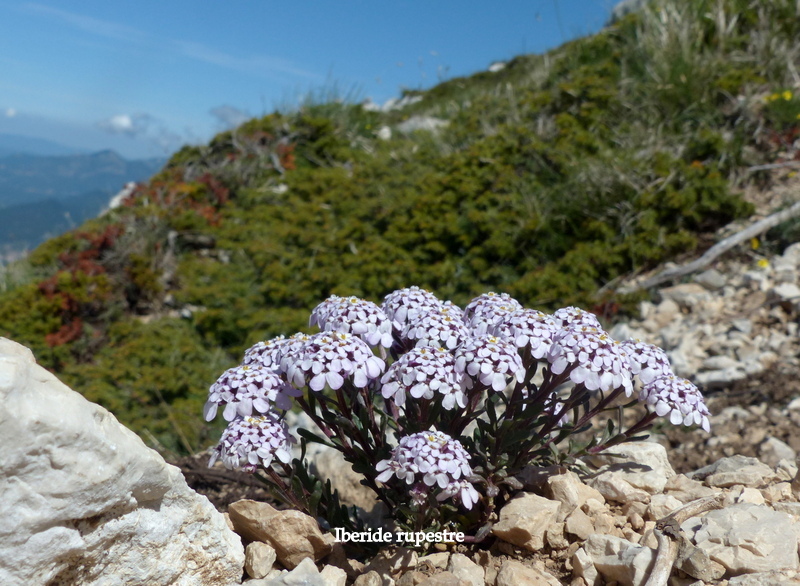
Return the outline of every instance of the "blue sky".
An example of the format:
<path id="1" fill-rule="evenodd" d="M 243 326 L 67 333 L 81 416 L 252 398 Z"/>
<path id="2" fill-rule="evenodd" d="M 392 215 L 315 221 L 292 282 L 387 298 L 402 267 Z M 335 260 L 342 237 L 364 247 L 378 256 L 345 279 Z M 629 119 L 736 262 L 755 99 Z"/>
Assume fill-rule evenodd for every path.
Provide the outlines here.
<path id="1" fill-rule="evenodd" d="M 485 70 L 493 61 L 506 60 L 523 53 L 540 53 L 570 39 L 599 30 L 608 19 L 613 0 L 512 0 L 500 3 L 470 0 L 371 0 L 308 1 L 220 0 L 57 1 L 25 2 L 0 0 L 0 132 L 44 138 L 89 151 L 112 148 L 129 158 L 167 155 L 185 142 L 206 142 L 212 135 L 246 118 L 293 106 L 307 92 L 365 98 L 381 103 L 400 94 L 403 88 L 426 88 L 444 79 Z"/>

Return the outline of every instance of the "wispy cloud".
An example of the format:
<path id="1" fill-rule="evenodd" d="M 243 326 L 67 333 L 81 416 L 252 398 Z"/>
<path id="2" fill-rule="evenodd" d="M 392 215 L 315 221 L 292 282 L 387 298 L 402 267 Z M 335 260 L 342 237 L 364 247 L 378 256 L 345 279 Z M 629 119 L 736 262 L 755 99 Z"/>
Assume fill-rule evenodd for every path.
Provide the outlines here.
<path id="1" fill-rule="evenodd" d="M 212 108 L 209 112 L 213 117 L 217 119 L 220 124 L 224 129 L 228 129 L 236 127 L 253 117 L 247 112 L 229 105 L 222 105 Z"/>
<path id="2" fill-rule="evenodd" d="M 119 134 L 134 138 L 140 138 L 156 145 L 165 152 L 169 152 L 173 150 L 183 142 L 184 138 L 168 129 L 166 125 L 155 117 L 145 113 L 138 113 L 134 114 L 119 114 L 99 122 L 97 127 L 111 134 Z"/>
<path id="3" fill-rule="evenodd" d="M 73 12 L 37 3 L 24 3 L 21 8 L 30 13 L 61 21 L 72 27 L 89 34 L 109 39 L 152 48 L 160 51 L 167 50 L 193 60 L 248 74 L 271 78 L 279 76 L 289 76 L 322 81 L 323 77 L 318 74 L 299 67 L 289 60 L 266 55 L 255 55 L 239 56 L 226 53 L 203 43 L 170 39 L 162 39 L 134 27 Z"/>
<path id="4" fill-rule="evenodd" d="M 129 26 L 67 11 L 57 8 L 36 3 L 26 3 L 21 6 L 25 11 L 59 20 L 87 33 L 111 39 L 130 42 L 147 43 L 151 40 L 149 35 L 143 31 Z"/>
<path id="5" fill-rule="evenodd" d="M 322 79 L 320 75 L 298 67 L 288 60 L 269 56 L 257 55 L 242 57 L 234 56 L 200 43 L 184 41 L 171 41 L 178 51 L 186 57 L 222 67 L 247 73 L 272 74 L 281 74 L 312 79 Z"/>

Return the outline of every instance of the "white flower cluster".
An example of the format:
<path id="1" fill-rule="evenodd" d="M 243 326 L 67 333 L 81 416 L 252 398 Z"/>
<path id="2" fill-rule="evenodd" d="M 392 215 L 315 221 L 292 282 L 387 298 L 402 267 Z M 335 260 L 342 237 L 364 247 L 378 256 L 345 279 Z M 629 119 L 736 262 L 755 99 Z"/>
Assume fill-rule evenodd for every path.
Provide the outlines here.
<path id="1" fill-rule="evenodd" d="M 416 399 L 433 399 L 436 394 L 442 395 L 442 407 L 450 411 L 457 405 L 462 408 L 466 407 L 466 397 L 462 389 L 461 378 L 456 372 L 454 355 L 444 350 L 430 347 L 422 347 L 413 349 L 401 356 L 387 370 L 381 379 L 382 387 L 381 391 L 384 399 L 392 399 L 400 408 L 405 405 L 407 394 Z"/>
<path id="2" fill-rule="evenodd" d="M 416 347 L 428 346 L 445 348 L 452 351 L 469 337 L 468 329 L 458 315 L 453 315 L 452 311 L 437 308 L 417 315 L 415 319 L 410 319 L 402 333 L 402 337 L 414 343 Z"/>
<path id="3" fill-rule="evenodd" d="M 385 348 L 391 347 L 393 340 L 392 336 L 393 328 L 392 320 L 374 303 L 355 297 L 342 298 L 334 295 L 317 306 L 312 312 L 309 324 L 318 326 L 321 330 L 352 334 L 359 337 L 372 347 L 381 346 Z"/>
<path id="4" fill-rule="evenodd" d="M 622 343 L 622 352 L 626 355 L 633 374 L 638 376 L 642 383 L 646 385 L 658 377 L 666 375 L 671 375 L 672 371 L 667 354 L 664 350 L 654 345 L 645 343 L 638 340 L 629 340 Z"/>
<path id="5" fill-rule="evenodd" d="M 477 338 L 470 339 L 456 349 L 455 356 L 455 371 L 462 376 L 462 387 L 471 389 L 475 380 L 497 392 L 503 391 L 509 383 L 509 379 L 514 379 L 518 382 L 523 382 L 525 375 L 525 368 L 516 347 L 511 343 L 492 336 L 485 335 Z"/>
<path id="6" fill-rule="evenodd" d="M 514 312 L 522 309 L 521 304 L 507 294 L 486 293 L 475 298 L 467 305 L 464 311 L 464 321 L 469 328 L 473 336 L 481 336 L 489 333 L 493 333 L 495 328 L 504 322 Z"/>
<path id="7" fill-rule="evenodd" d="M 387 295 L 381 307 L 385 314 L 397 324 L 397 328 L 401 330 L 411 321 L 415 320 L 418 316 L 432 310 L 440 309 L 443 304 L 438 298 L 427 290 L 414 286 L 398 290 Z"/>
<path id="8" fill-rule="evenodd" d="M 458 498 L 466 509 L 471 509 L 480 497 L 477 491 L 469 481 L 472 471 L 468 461 L 469 457 L 460 442 L 439 431 L 426 431 L 403 437 L 389 459 L 381 460 L 375 468 L 380 473 L 376 478 L 377 482 L 387 483 L 393 475 L 408 485 L 415 485 L 417 494 L 425 494 L 426 490 L 436 486 L 441 490 L 437 498 L 441 500 L 454 497 Z"/>
<path id="9" fill-rule="evenodd" d="M 241 469 L 246 472 L 252 473 L 256 471 L 259 465 L 269 467 L 275 458 L 284 463 L 291 462 L 291 445 L 295 440 L 291 437 L 285 422 L 272 413 L 256 417 L 247 416 L 234 419 L 223 432 L 220 442 L 213 451 L 209 463 L 211 467 L 219 458 L 228 469 Z"/>
<path id="10" fill-rule="evenodd" d="M 323 332 L 310 336 L 303 346 L 291 356 L 285 357 L 282 363 L 288 381 L 300 389 L 307 384 L 312 391 L 321 391 L 327 386 L 334 390 L 341 388 L 347 378 L 351 378 L 352 384 L 357 388 L 364 388 L 373 380 L 379 377 L 386 367 L 382 358 L 375 356 L 368 344 L 354 335 L 337 332 Z"/>
<path id="11" fill-rule="evenodd" d="M 670 422 L 675 425 L 698 425 L 707 432 L 710 432 L 709 412 L 704 402 L 702 395 L 695 385 L 687 380 L 671 375 L 662 375 L 645 385 L 640 394 L 640 399 L 654 408 L 655 413 L 659 416 L 669 415 Z"/>
<path id="12" fill-rule="evenodd" d="M 251 416 L 254 410 L 265 415 L 274 406 L 285 411 L 291 407 L 291 397 L 300 396 L 299 391 L 286 383 L 277 372 L 256 364 L 251 365 L 242 365 L 226 370 L 210 388 L 208 400 L 204 408 L 204 416 L 207 422 L 213 420 L 216 415 L 218 407 L 224 406 L 223 416 L 226 421 L 232 421 L 237 417 Z"/>
<path id="13" fill-rule="evenodd" d="M 242 365 L 225 371 L 210 388 L 203 414 L 207 421 L 214 418 L 221 407 L 229 425 L 212 459 L 222 458 L 226 465 L 240 461 L 251 471 L 255 464 L 283 460 L 285 447 L 291 441 L 274 409 L 287 409 L 305 386 L 314 392 L 341 389 L 346 383 L 357 389 L 371 389 L 402 409 L 409 400 L 438 400 L 446 411 L 467 407 L 469 390 L 484 387 L 500 393 L 513 381 L 524 382 L 525 370 L 522 357 L 546 361 L 551 372 L 593 391 L 623 390 L 626 396 L 632 396 L 636 377 L 641 383 L 639 399 L 672 422 L 709 428 L 708 411 L 696 386 L 673 375 L 666 353 L 658 347 L 638 341 L 615 342 L 602 328 L 595 314 L 573 307 L 562 308 L 550 315 L 526 308 L 506 294 L 486 293 L 475 298 L 463 309 L 416 286 L 389 293 L 381 306 L 355 297 L 331 296 L 313 310 L 310 322 L 324 331 L 316 334 L 298 334 L 257 343 L 246 351 Z M 465 478 L 470 472 L 461 444 L 436 431 L 404 437 L 391 459 L 380 462 L 379 479 L 395 475 L 406 482 L 440 487 L 439 498 L 456 497 L 469 508 L 477 498 L 475 489 Z M 375 349 L 385 356 L 388 348 L 397 359 L 388 368 Z"/>
<path id="14" fill-rule="evenodd" d="M 630 364 L 620 350 L 620 344 L 611 339 L 607 333 L 594 327 L 586 326 L 572 326 L 564 329 L 555 335 L 549 352 L 546 357 L 554 374 L 561 374 L 569 369 L 569 377 L 575 384 L 582 384 L 590 391 L 610 391 L 622 387 L 628 397 L 633 393 L 632 371 Z"/>
<path id="15" fill-rule="evenodd" d="M 550 350 L 554 336 L 562 329 L 558 321 L 551 316 L 539 311 L 530 309 L 521 309 L 512 313 L 502 322 L 494 327 L 492 333 L 501 338 L 512 342 L 519 348 L 529 348 L 532 357 L 538 360 L 542 359 Z"/>

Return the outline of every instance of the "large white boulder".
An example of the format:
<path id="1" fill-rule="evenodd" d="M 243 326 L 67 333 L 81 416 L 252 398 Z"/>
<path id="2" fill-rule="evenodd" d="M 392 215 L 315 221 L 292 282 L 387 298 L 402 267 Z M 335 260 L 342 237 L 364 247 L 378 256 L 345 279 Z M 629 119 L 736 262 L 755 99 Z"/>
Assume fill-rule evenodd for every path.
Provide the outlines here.
<path id="1" fill-rule="evenodd" d="M 35 362 L 29 349 L 0 337 L 0 546 L 0 583 L 6 586 L 37 584 L 104 585 L 131 584 L 166 585 L 227 585 L 241 582 L 244 554 L 240 538 L 227 527 L 224 517 L 214 509 L 208 499 L 190 490 L 178 468 L 171 466 L 103 408 L 84 399 Z"/>

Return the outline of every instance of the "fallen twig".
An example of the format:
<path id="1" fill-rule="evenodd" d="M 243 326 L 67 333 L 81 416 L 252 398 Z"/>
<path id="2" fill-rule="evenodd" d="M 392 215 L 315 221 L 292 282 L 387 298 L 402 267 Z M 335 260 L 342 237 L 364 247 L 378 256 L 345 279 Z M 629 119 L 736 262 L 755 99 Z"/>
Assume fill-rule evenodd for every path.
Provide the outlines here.
<path id="1" fill-rule="evenodd" d="M 631 293 L 638 290 L 651 288 L 681 277 L 694 273 L 706 267 L 718 257 L 739 244 L 751 239 L 790 219 L 800 215 L 800 201 L 781 211 L 771 215 L 724 239 L 713 246 L 697 259 L 689 263 L 668 269 L 638 284 L 621 287 L 617 292 L 622 294 Z"/>
<path id="2" fill-rule="evenodd" d="M 686 539 L 680 528 L 681 524 L 688 519 L 708 511 L 721 508 L 726 497 L 722 494 L 695 500 L 674 511 L 669 515 L 658 521 L 653 531 L 658 543 L 656 558 L 652 571 L 644 586 L 666 586 L 668 582 L 672 569 L 677 557 L 681 541 Z"/>
<path id="3" fill-rule="evenodd" d="M 750 173 L 765 170 L 769 170 L 781 168 L 792 167 L 800 167 L 800 161 L 786 161 L 786 162 L 767 164 L 752 166 L 747 168 L 746 171 Z"/>

